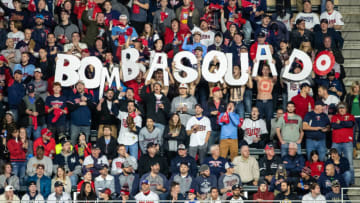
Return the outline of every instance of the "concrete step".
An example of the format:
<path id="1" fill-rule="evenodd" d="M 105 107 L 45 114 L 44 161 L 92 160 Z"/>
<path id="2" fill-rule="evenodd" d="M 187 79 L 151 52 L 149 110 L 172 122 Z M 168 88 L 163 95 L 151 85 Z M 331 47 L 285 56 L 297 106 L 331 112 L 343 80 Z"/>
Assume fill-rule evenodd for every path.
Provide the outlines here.
<path id="1" fill-rule="evenodd" d="M 345 23 L 345 24 L 342 31 L 360 31 L 360 23 Z"/>
<path id="2" fill-rule="evenodd" d="M 355 178 L 355 185 L 360 185 L 360 178 Z M 358 190 L 357 189 L 357 193 L 360 194 L 360 191 Z M 360 198 L 359 199 L 360 201 Z"/>
<path id="3" fill-rule="evenodd" d="M 342 37 L 343 37 L 345 41 L 353 41 L 360 40 L 360 35 L 359 31 L 344 31 L 346 30 L 342 31 Z M 360 25 L 360 20 L 359 23 Z M 360 16 L 359 17 L 360 19 Z"/>
<path id="4" fill-rule="evenodd" d="M 360 178 L 360 168 L 354 168 L 354 172 L 355 178 Z"/>
<path id="5" fill-rule="evenodd" d="M 353 82 L 358 81 L 359 81 L 359 77 L 355 76 L 354 77 L 350 75 L 346 75 L 348 76 L 344 79 L 344 85 L 349 88 L 350 88 Z"/>
<path id="6" fill-rule="evenodd" d="M 342 14 L 355 14 L 360 13 L 360 6 L 348 5 L 342 5 L 338 7 L 338 11 Z"/>
<path id="7" fill-rule="evenodd" d="M 352 77 L 360 77 L 360 73 L 359 68 L 354 68 L 356 67 L 350 68 L 345 66 L 345 72 L 347 77 L 351 76 Z"/>
<path id="8" fill-rule="evenodd" d="M 356 50 L 346 49 L 348 50 L 344 49 L 343 49 L 342 53 L 345 58 L 345 60 L 348 59 L 359 59 L 360 57 L 360 51 Z"/>
<path id="9" fill-rule="evenodd" d="M 360 50 L 360 41 L 348 40 L 344 42 L 344 46 L 343 49 L 350 50 Z M 356 34 L 360 35 L 359 32 L 350 32 L 353 33 L 358 33 Z"/>
<path id="10" fill-rule="evenodd" d="M 345 61 L 343 65 L 344 65 L 346 71 L 347 67 L 349 69 L 355 68 L 359 68 L 360 66 L 360 59 L 345 59 Z"/>
<path id="11" fill-rule="evenodd" d="M 354 161 L 353 159 L 354 168 L 360 168 L 360 160 L 359 159 L 355 159 Z M 360 185 L 360 184 L 359 183 L 359 185 Z"/>
<path id="12" fill-rule="evenodd" d="M 343 19 L 345 23 L 353 23 L 360 22 L 360 14 L 343 14 Z M 359 2 L 360 4 L 360 1 Z"/>
<path id="13" fill-rule="evenodd" d="M 339 6 L 346 5 L 360 5 L 360 1 L 356 0 L 339 0 L 338 3 Z"/>

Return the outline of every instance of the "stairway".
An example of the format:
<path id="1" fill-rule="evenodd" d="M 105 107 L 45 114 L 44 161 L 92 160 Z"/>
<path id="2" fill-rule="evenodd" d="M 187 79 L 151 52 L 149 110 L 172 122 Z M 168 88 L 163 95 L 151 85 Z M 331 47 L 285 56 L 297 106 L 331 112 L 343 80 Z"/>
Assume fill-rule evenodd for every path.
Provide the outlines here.
<path id="1" fill-rule="evenodd" d="M 345 85 L 348 89 L 350 87 L 353 81 L 360 81 L 360 0 L 340 0 L 338 3 L 338 10 L 342 13 L 345 25 L 342 31 L 342 35 L 345 40 L 343 51 L 343 54 L 345 58 L 345 62 L 344 65 L 346 74 Z"/>

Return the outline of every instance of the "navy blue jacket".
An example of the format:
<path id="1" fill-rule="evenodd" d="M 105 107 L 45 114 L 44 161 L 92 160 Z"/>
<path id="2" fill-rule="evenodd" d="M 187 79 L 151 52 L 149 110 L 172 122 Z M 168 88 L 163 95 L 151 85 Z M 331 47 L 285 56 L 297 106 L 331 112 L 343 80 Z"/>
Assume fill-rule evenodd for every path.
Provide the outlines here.
<path id="1" fill-rule="evenodd" d="M 215 175 L 212 174 L 208 177 L 200 176 L 196 177 L 195 182 L 195 190 L 199 192 L 200 193 L 210 193 L 210 189 L 213 187 L 217 187 L 217 179 Z"/>
<path id="2" fill-rule="evenodd" d="M 87 98 L 87 105 L 85 106 L 80 106 L 80 100 L 81 96 L 80 93 L 75 93 L 72 97 L 67 103 L 68 103 L 68 108 L 71 113 L 71 123 L 75 125 L 82 126 L 90 126 L 91 124 L 91 109 L 94 105 L 92 99 L 93 99 L 91 95 L 89 94 L 84 93 L 83 95 Z"/>
<path id="3" fill-rule="evenodd" d="M 36 51 L 43 47 L 45 48 L 47 40 L 47 34 L 51 32 L 44 26 L 42 26 L 44 27 L 39 29 L 35 27 L 34 26 L 33 31 L 31 37 L 36 43 L 35 48 Z"/>
<path id="4" fill-rule="evenodd" d="M 197 166 L 196 162 L 194 158 L 188 155 L 185 157 L 180 157 L 178 154 L 176 157 L 171 160 L 171 168 L 170 166 L 171 172 L 172 174 L 176 174 L 179 173 L 179 168 L 181 163 L 185 162 L 189 163 L 189 172 L 191 176 L 195 177 L 197 173 Z"/>
<path id="5" fill-rule="evenodd" d="M 79 166 L 80 164 L 78 155 L 76 153 L 72 153 L 67 159 L 67 163 L 65 162 L 65 158 L 62 153 L 55 155 L 55 156 L 53 160 L 53 164 L 56 165 L 63 166 L 67 165 L 70 170 L 70 171 L 74 171 L 76 166 Z"/>
<path id="6" fill-rule="evenodd" d="M 325 113 L 317 114 L 313 111 L 307 113 L 304 118 L 303 121 L 308 123 L 311 127 L 325 127 L 328 125 L 330 125 L 330 121 L 328 117 Z M 304 132 L 307 139 L 309 139 L 320 140 L 325 139 L 326 135 L 327 134 L 321 131 L 322 130 L 316 131 L 305 130 Z"/>
<path id="7" fill-rule="evenodd" d="M 328 164 L 334 164 L 336 172 L 339 174 L 344 174 L 345 172 L 350 170 L 350 167 L 348 159 L 344 157 L 340 157 L 340 162 L 339 164 L 335 164 L 333 160 L 331 158 L 329 159 L 325 162 L 325 167 Z"/>
<path id="8" fill-rule="evenodd" d="M 342 175 L 339 174 L 335 172 L 335 175 L 330 177 L 329 175 L 328 177 L 324 171 L 320 176 L 318 180 L 318 183 L 320 187 L 321 193 L 322 194 L 324 195 L 332 191 L 331 186 L 332 185 L 331 182 L 335 180 L 338 180 L 340 183 L 340 187 L 346 187 L 346 184 L 342 176 Z M 343 191 L 346 193 L 347 190 Z"/>
<path id="9" fill-rule="evenodd" d="M 14 81 L 14 83 L 10 86 L 8 88 L 8 98 L 9 108 L 12 109 L 17 109 L 17 107 L 20 103 L 25 95 L 25 89 L 24 84 Z"/>
<path id="10" fill-rule="evenodd" d="M 305 160 L 303 156 L 301 155 L 296 154 L 295 156 L 291 156 L 288 154 L 287 154 L 282 158 L 283 160 L 283 164 L 284 164 L 287 171 L 289 175 L 289 176 L 293 176 L 295 177 L 299 176 L 299 175 L 302 170 L 302 169 L 305 165 Z"/>
<path id="11" fill-rule="evenodd" d="M 225 173 L 226 171 L 225 166 L 226 162 L 228 162 L 225 158 L 221 157 L 219 157 L 216 161 L 211 155 L 204 160 L 203 164 L 207 164 L 208 165 L 210 169 L 210 173 L 216 176 L 216 177 L 220 177 L 221 173 Z"/>
<path id="12" fill-rule="evenodd" d="M 212 99 L 209 100 L 211 101 L 209 101 L 204 109 L 204 115 L 208 117 L 210 119 L 211 123 L 212 132 L 213 131 L 220 131 L 221 128 L 220 125 L 217 124 L 217 119 L 218 115 L 211 115 L 211 112 L 214 111 L 225 112 L 226 110 L 226 104 L 222 99 L 220 102 L 219 108 L 217 109 Z"/>

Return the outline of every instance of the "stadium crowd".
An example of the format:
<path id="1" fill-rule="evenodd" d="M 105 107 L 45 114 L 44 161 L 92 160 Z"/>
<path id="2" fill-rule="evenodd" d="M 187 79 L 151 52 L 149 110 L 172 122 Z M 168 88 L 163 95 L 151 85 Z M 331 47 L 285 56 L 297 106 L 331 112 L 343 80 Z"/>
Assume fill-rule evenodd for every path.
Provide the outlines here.
<path id="1" fill-rule="evenodd" d="M 332 0 L 322 0 L 320 13 L 313 12 L 311 0 L 297 0 L 297 12 L 293 12 L 289 0 L 276 0 L 276 13 L 268 14 L 266 0 L 35 0 L 1 0 L 0 5 L 0 108 L 1 130 L 0 155 L 0 201 L 15 202 L 20 200 L 35 202 L 43 200 L 65 202 L 75 199 L 89 202 L 95 200 L 136 200 L 140 202 L 155 202 L 159 200 L 191 202 L 233 200 L 239 202 L 247 199 L 259 202 L 266 200 L 341 201 L 341 188 L 354 185 L 354 172 L 353 159 L 360 144 L 355 128 L 360 125 L 360 83 L 355 82 L 347 94 L 343 81 L 345 74 L 343 65 L 341 28 L 345 25 Z M 251 74 L 258 46 L 269 44 L 273 61 L 261 61 L 258 76 L 249 79 L 246 85 L 238 86 L 208 82 L 200 75 L 193 83 L 179 84 L 172 75 L 178 71 L 173 58 L 179 51 L 189 51 L 195 54 L 197 60 L 195 64 L 182 60 L 183 65 L 190 66 L 200 73 L 204 55 L 213 50 L 233 54 L 233 78 L 241 78 L 240 53 L 249 53 L 250 68 L 246 71 Z M 105 82 L 104 97 L 99 99 L 99 89 L 86 89 L 83 80 L 70 87 L 65 87 L 54 81 L 55 67 L 58 52 L 80 57 L 97 56 L 110 73 L 116 68 L 120 68 L 121 87 Z M 291 81 L 281 78 L 285 66 L 289 64 L 289 57 L 293 48 L 303 50 L 314 61 L 320 52 L 325 51 L 335 56 L 335 64 L 327 75 L 312 74 L 304 81 Z M 134 80 L 124 82 L 121 67 L 121 51 L 129 47 L 135 48 L 139 53 L 140 72 Z M 151 80 L 144 81 L 155 53 L 167 53 L 169 68 L 156 70 Z M 300 73 L 304 65 L 298 59 L 291 66 L 291 73 Z M 219 60 L 214 57 L 208 68 L 214 73 L 219 67 Z M 86 77 L 93 78 L 95 74 L 93 65 L 86 67 Z M 275 64 L 279 76 L 272 76 L 269 63 Z M 258 192 L 245 192 L 246 186 L 258 186 Z M 251 154 L 254 149 L 265 151 L 259 158 Z M 169 86 L 164 86 L 164 74 L 169 76 Z M 346 189 L 343 198 L 347 200 Z"/>

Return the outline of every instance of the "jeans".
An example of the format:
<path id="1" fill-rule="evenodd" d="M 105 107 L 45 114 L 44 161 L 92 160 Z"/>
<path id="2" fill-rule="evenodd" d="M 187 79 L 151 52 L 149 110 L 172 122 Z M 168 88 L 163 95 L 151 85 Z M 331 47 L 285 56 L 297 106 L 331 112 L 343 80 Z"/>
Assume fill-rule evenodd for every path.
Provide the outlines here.
<path id="1" fill-rule="evenodd" d="M 268 128 L 268 132 L 270 130 L 269 128 L 271 121 L 271 120 L 273 116 L 273 101 L 271 100 L 257 100 L 256 103 L 257 108 L 259 109 L 260 117 L 261 118 L 265 118 L 266 123 Z"/>
<path id="2" fill-rule="evenodd" d="M 77 145 L 78 139 L 80 132 L 82 132 L 86 134 L 86 142 L 90 141 L 89 140 L 90 132 L 90 126 L 80 126 L 72 124 L 71 125 L 70 129 L 71 133 L 71 143 L 74 147 L 76 143 Z"/>
<path id="3" fill-rule="evenodd" d="M 307 155 L 307 159 L 310 160 L 310 156 L 311 151 L 316 150 L 319 154 L 319 160 L 321 161 L 325 161 L 325 158 L 327 150 L 326 143 L 326 139 L 319 140 L 315 140 L 311 139 L 307 138 L 309 139 L 306 139 L 306 145 Z"/>
<path id="4" fill-rule="evenodd" d="M 200 163 L 204 163 L 203 162 L 206 156 L 207 152 L 207 148 L 208 144 L 206 142 L 204 145 L 200 146 L 190 146 L 189 149 L 189 155 L 193 157 L 195 160 L 197 153 L 199 153 L 199 157 Z"/>
<path id="5" fill-rule="evenodd" d="M 245 114 L 244 103 L 243 101 L 238 101 L 240 102 L 235 102 L 235 112 L 240 115 L 240 118 L 245 118 Z"/>
<path id="6" fill-rule="evenodd" d="M 350 167 L 351 175 L 351 177 L 350 180 L 355 181 L 351 179 L 353 177 L 354 177 L 353 159 L 353 143 L 352 142 L 348 142 L 344 143 L 332 143 L 332 148 L 338 149 L 337 150 L 341 157 L 342 153 L 344 157 L 348 159 Z"/>
<path id="7" fill-rule="evenodd" d="M 250 43 L 251 38 L 252 28 L 250 21 L 246 20 L 246 22 L 242 27 L 242 29 L 244 33 L 244 39 L 246 43 Z"/>
<path id="8" fill-rule="evenodd" d="M 41 137 L 41 132 L 42 126 L 37 126 L 37 128 L 35 131 L 34 126 L 29 126 L 26 128 L 26 132 L 29 139 L 30 139 L 32 134 L 33 134 L 33 140 L 35 140 L 40 137 Z"/>
<path id="9" fill-rule="evenodd" d="M 160 132 L 162 132 L 160 134 L 162 138 L 163 134 L 163 133 L 165 129 L 165 126 L 163 124 L 159 123 L 154 123 L 154 127 L 158 128 L 159 130 L 160 128 Z M 162 146 L 163 142 L 163 137 L 161 140 L 160 146 Z"/>
<path id="10" fill-rule="evenodd" d="M 287 144 L 282 144 L 281 147 L 281 157 L 283 157 L 288 154 L 289 144 L 290 143 L 285 143 Z M 297 144 L 298 148 L 297 149 L 297 154 L 300 155 L 301 155 L 301 144 Z"/>
<path id="11" fill-rule="evenodd" d="M 208 143 L 208 150 L 210 150 L 210 147 L 216 143 L 218 143 L 220 138 L 220 131 L 211 131 L 211 133 Z"/>
<path id="12" fill-rule="evenodd" d="M 126 151 L 129 151 L 129 154 L 137 159 L 138 157 L 138 142 L 135 143 L 131 145 L 126 145 Z"/>
<path id="13" fill-rule="evenodd" d="M 247 113 L 251 113 L 252 103 L 252 89 L 245 88 L 247 89 L 245 89 L 244 98 L 245 112 Z"/>
<path id="14" fill-rule="evenodd" d="M 72 187 L 73 186 L 77 185 L 78 181 L 78 175 L 73 174 L 73 175 L 69 177 L 71 182 Z"/>
<path id="15" fill-rule="evenodd" d="M 351 171 L 347 171 L 342 174 L 342 175 L 347 187 L 349 187 L 351 183 L 352 179 L 351 181 L 352 176 Z"/>
<path id="16" fill-rule="evenodd" d="M 326 1 L 328 0 L 321 0 L 321 13 L 325 12 L 326 10 Z"/>
<path id="17" fill-rule="evenodd" d="M 25 184 L 25 177 L 26 173 L 25 175 L 26 169 L 26 162 L 16 162 L 12 161 L 11 163 L 12 167 L 12 170 L 13 174 L 19 177 L 20 184 Z"/>

